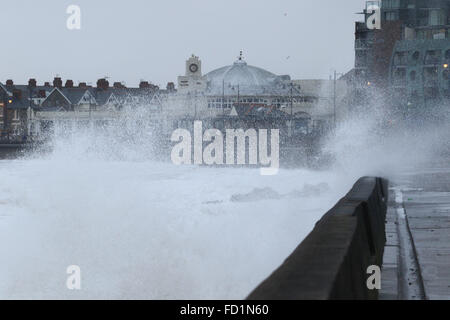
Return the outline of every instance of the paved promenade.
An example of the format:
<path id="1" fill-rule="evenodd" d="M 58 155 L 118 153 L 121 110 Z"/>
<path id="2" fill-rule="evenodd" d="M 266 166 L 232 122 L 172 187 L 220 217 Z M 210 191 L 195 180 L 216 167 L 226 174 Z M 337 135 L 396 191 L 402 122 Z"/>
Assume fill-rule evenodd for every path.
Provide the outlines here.
<path id="1" fill-rule="evenodd" d="M 379 299 L 441 299 L 450 300 L 450 167 L 442 165 L 403 173 L 391 181 L 390 202 L 387 217 L 386 234 L 387 238 L 382 275 L 382 288 Z"/>

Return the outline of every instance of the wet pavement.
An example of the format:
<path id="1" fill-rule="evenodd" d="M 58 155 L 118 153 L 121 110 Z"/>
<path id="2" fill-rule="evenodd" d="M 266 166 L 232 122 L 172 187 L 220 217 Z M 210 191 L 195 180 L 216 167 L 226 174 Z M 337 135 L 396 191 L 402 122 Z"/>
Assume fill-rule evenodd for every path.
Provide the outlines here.
<path id="1" fill-rule="evenodd" d="M 380 299 L 439 299 L 450 300 L 450 167 L 442 164 L 428 168 L 406 172 L 391 180 L 390 201 L 387 217 L 386 232 L 387 240 L 384 259 L 382 277 L 382 288 L 380 292 Z"/>

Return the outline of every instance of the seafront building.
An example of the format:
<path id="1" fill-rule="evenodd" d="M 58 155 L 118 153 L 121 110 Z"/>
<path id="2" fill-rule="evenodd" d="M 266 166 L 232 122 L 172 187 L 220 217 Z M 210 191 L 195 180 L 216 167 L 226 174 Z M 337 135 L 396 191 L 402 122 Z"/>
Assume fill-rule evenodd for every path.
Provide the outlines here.
<path id="1" fill-rule="evenodd" d="M 356 99 L 364 102 L 368 92 L 374 88 L 382 90 L 390 96 L 392 105 L 404 111 L 415 112 L 421 109 L 448 103 L 450 96 L 450 0 L 385 0 L 381 1 L 367 1 L 365 10 L 363 10 L 364 21 L 355 23 L 355 67 L 352 71 L 352 85 Z M 380 7 L 381 29 L 372 29 L 368 23 L 373 15 L 373 7 Z"/>
<path id="2" fill-rule="evenodd" d="M 255 117 L 261 117 L 259 124 L 265 119 L 277 123 L 281 118 L 285 119 L 284 129 L 291 135 L 296 133 L 321 132 L 331 130 L 337 117 L 342 117 L 345 112 L 342 102 L 346 92 L 346 82 L 337 80 L 292 80 L 289 75 L 277 75 L 260 67 L 249 65 L 241 53 L 233 64 L 221 67 L 204 74 L 202 72 L 202 63 L 198 56 L 192 55 L 186 62 L 185 74 L 178 77 L 178 89 L 176 94 L 170 97 L 166 110 L 168 117 L 179 118 L 179 126 L 187 126 L 193 118 L 213 122 L 211 126 L 218 128 L 227 127 L 235 127 L 243 122 L 255 121 Z"/>
<path id="3" fill-rule="evenodd" d="M 128 88 L 117 81 L 111 87 L 107 79 L 99 79 L 95 87 L 82 82 L 76 86 L 72 80 L 63 81 L 60 77 L 55 77 L 51 85 L 48 81 L 39 87 L 35 79 L 30 79 L 28 85 L 16 85 L 11 79 L 0 85 L 1 108 L 0 129 L 2 137 L 15 140 L 26 140 L 32 137 L 38 137 L 54 130 L 55 124 L 72 126 L 74 122 L 93 125 L 101 125 L 123 116 L 123 110 L 133 112 L 139 107 L 147 108 L 149 119 L 141 119 L 155 123 L 155 129 L 164 136 L 170 135 L 175 128 L 191 128 L 195 120 L 202 120 L 206 126 L 220 129 L 275 126 L 283 131 L 285 136 L 306 135 L 314 133 L 319 134 L 332 129 L 337 119 L 344 117 L 345 109 L 343 103 L 347 88 L 345 81 L 334 80 L 292 80 L 289 75 L 277 75 L 262 68 L 249 65 L 241 54 L 234 63 L 203 74 L 201 60 L 194 54 L 186 60 L 185 74 L 178 77 L 178 88 L 170 82 L 164 90 L 145 81 L 140 82 L 139 88 Z"/>
<path id="4" fill-rule="evenodd" d="M 52 84 L 48 82 L 38 86 L 36 79 L 30 79 L 27 85 L 17 85 L 11 80 L 7 80 L 5 84 L 0 83 L 0 135 L 2 140 L 19 142 L 37 138 L 52 132 L 56 124 L 66 124 L 71 125 L 76 122 L 80 124 L 90 123 L 94 125 L 102 125 L 123 115 L 122 110 L 127 106 L 139 107 L 143 106 L 150 111 L 160 112 L 162 108 L 162 102 L 167 96 L 175 91 L 174 85 L 169 83 L 166 89 L 162 90 L 156 86 L 144 81 L 140 83 L 139 88 L 128 88 L 117 81 L 112 87 L 106 79 L 99 79 L 95 87 L 82 82 L 75 86 L 72 80 L 67 80 L 64 85 L 61 77 L 55 77 Z"/>

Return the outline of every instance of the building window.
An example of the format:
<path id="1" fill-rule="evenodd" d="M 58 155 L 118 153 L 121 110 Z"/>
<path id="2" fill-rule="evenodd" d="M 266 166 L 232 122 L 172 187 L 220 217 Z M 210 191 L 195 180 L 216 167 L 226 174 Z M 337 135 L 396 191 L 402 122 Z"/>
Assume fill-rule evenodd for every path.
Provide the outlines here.
<path id="1" fill-rule="evenodd" d="M 438 30 L 432 30 L 432 35 L 433 39 L 437 40 L 441 39 L 445 39 L 446 37 L 446 31 L 445 29 L 442 29 Z"/>
<path id="2" fill-rule="evenodd" d="M 450 71 L 447 69 L 443 71 L 443 79 L 446 80 L 450 80 Z"/>
<path id="3" fill-rule="evenodd" d="M 397 68 L 396 70 L 395 68 L 393 75 L 393 79 L 395 84 L 400 85 L 404 84 L 404 83 L 406 79 L 406 69 L 404 68 Z"/>
<path id="4" fill-rule="evenodd" d="M 383 0 L 382 3 L 382 7 L 385 9 L 395 9 L 400 8 L 400 0 Z"/>
<path id="5" fill-rule="evenodd" d="M 450 61 L 450 49 L 446 51 L 445 56 L 446 61 Z"/>
<path id="6" fill-rule="evenodd" d="M 411 81 L 415 81 L 416 79 L 416 71 L 411 71 L 410 74 L 410 79 Z"/>
<path id="7" fill-rule="evenodd" d="M 407 63 L 407 52 L 396 52 L 394 56 L 394 65 L 406 65 Z"/>
<path id="8" fill-rule="evenodd" d="M 394 21 L 398 20 L 398 16 L 397 12 L 393 11 L 388 11 L 390 12 L 385 12 L 385 20 L 388 21 Z"/>
<path id="9" fill-rule="evenodd" d="M 13 125 L 12 128 L 12 134 L 16 136 L 21 136 L 23 132 L 22 133 L 22 128 L 18 125 Z"/>
<path id="10" fill-rule="evenodd" d="M 438 77 L 438 68 L 436 67 L 426 67 L 428 68 L 424 68 L 424 78 L 426 85 L 433 85 L 431 86 L 437 85 Z"/>
<path id="11" fill-rule="evenodd" d="M 430 26 L 445 25 L 446 18 L 445 11 L 441 9 L 434 9 L 429 12 L 429 24 Z"/>
<path id="12" fill-rule="evenodd" d="M 425 59 L 425 64 L 429 65 L 433 65 L 440 64 L 441 56 L 441 51 L 439 50 L 429 50 L 431 51 L 427 51 Z"/>
<path id="13" fill-rule="evenodd" d="M 418 61 L 420 57 L 420 53 L 419 51 L 415 51 L 412 56 L 412 58 L 414 61 Z"/>
<path id="14" fill-rule="evenodd" d="M 427 30 L 418 30 L 417 33 L 417 39 L 429 39 L 427 38 L 431 37 L 431 33 Z"/>

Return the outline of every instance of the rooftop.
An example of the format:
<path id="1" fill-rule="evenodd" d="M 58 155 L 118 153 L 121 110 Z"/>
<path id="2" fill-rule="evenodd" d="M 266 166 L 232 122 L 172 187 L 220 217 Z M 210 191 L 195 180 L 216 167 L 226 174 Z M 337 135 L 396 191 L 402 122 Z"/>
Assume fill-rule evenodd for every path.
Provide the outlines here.
<path id="1" fill-rule="evenodd" d="M 206 74 L 205 78 L 208 84 L 207 93 L 213 95 L 221 95 L 224 93 L 227 95 L 240 93 L 242 95 L 285 95 L 290 93 L 290 76 L 280 76 L 261 68 L 249 65 L 244 60 L 241 55 L 238 60 L 231 65 L 222 67 Z"/>

